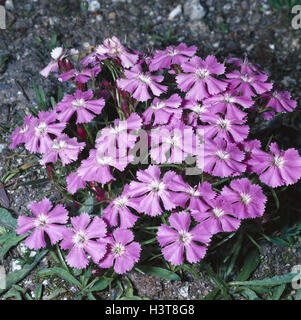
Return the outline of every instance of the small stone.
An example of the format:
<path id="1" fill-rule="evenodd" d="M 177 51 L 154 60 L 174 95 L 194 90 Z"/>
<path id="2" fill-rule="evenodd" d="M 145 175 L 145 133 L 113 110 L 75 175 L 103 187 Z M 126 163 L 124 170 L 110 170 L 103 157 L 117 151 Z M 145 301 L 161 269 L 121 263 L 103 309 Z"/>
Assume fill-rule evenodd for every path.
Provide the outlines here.
<path id="1" fill-rule="evenodd" d="M 182 287 L 178 290 L 179 294 L 180 295 L 185 298 L 188 298 L 189 292 L 188 294 L 189 288 L 188 286 L 183 286 L 185 287 Z"/>
<path id="2" fill-rule="evenodd" d="M 274 50 L 275 49 L 275 45 L 273 44 L 269 44 L 269 48 L 272 50 Z"/>
<path id="3" fill-rule="evenodd" d="M 19 260 L 13 260 L 11 266 L 11 271 L 13 272 L 18 271 L 22 269 L 22 265 L 21 267 Z"/>
<path id="4" fill-rule="evenodd" d="M 99 10 L 101 6 L 100 5 L 99 1 L 95 0 L 91 0 L 93 1 L 89 1 L 88 11 L 93 12 L 95 12 Z"/>
<path id="5" fill-rule="evenodd" d="M 228 12 L 231 8 L 231 4 L 225 4 L 223 7 L 223 11 Z"/>
<path id="6" fill-rule="evenodd" d="M 109 20 L 115 20 L 116 18 L 116 14 L 114 12 L 110 12 L 108 16 Z"/>
<path id="7" fill-rule="evenodd" d="M 206 11 L 204 7 L 201 5 L 199 0 L 187 0 L 184 5 L 184 15 L 188 17 L 191 21 L 201 20 L 206 15 Z"/>
<path id="8" fill-rule="evenodd" d="M 180 4 L 176 7 L 169 13 L 168 20 L 172 20 L 176 17 L 182 13 L 182 9 Z"/>
<path id="9" fill-rule="evenodd" d="M 11 11 L 14 10 L 14 5 L 12 0 L 6 0 L 5 3 L 5 7 L 6 9 Z"/>

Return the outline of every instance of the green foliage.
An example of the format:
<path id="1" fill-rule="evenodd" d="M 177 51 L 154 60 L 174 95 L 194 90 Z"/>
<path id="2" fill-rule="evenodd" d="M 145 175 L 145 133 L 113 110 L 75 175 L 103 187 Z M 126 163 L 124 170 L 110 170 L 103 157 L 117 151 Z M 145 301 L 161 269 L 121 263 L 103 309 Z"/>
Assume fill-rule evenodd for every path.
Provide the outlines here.
<path id="1" fill-rule="evenodd" d="M 299 0 L 268 0 L 269 5 L 275 9 L 280 10 L 283 8 L 289 9 L 289 10 L 295 6 L 296 5 L 300 5 L 301 3 L 301 1 Z"/>

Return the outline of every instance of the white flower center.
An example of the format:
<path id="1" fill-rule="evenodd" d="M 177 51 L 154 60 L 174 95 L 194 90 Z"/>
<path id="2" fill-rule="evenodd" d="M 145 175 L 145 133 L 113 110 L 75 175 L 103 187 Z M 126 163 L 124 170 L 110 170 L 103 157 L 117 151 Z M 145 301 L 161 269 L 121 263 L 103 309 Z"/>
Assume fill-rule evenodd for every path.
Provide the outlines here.
<path id="1" fill-rule="evenodd" d="M 275 156 L 273 161 L 273 165 L 279 168 L 282 168 L 284 164 L 285 161 L 284 158 L 279 156 Z"/>
<path id="2" fill-rule="evenodd" d="M 223 160 L 227 160 L 229 158 L 229 154 L 226 152 L 222 150 L 220 150 L 216 152 L 216 156 L 220 159 Z"/>
<path id="3" fill-rule="evenodd" d="M 75 108 L 79 108 L 84 106 L 85 104 L 85 100 L 81 98 L 79 99 L 77 99 L 72 102 L 72 104 Z"/>
<path id="4" fill-rule="evenodd" d="M 205 106 L 195 105 L 192 107 L 192 111 L 197 114 L 199 115 L 205 112 L 206 112 L 207 108 Z"/>
<path id="5" fill-rule="evenodd" d="M 242 202 L 247 205 L 252 201 L 250 200 L 252 200 L 250 195 L 245 193 L 241 193 L 240 195 L 241 199 L 241 203 Z"/>
<path id="6" fill-rule="evenodd" d="M 231 124 L 230 120 L 226 119 L 218 119 L 217 121 L 217 125 L 221 128 L 219 129 L 224 129 L 228 130 L 230 128 Z"/>
<path id="7" fill-rule="evenodd" d="M 123 197 L 119 197 L 116 199 L 114 201 L 115 206 L 120 207 L 118 208 L 122 208 L 126 206 L 128 202 L 128 198 L 125 196 L 121 196 Z"/>
<path id="8" fill-rule="evenodd" d="M 39 216 L 39 217 L 35 219 L 34 224 L 36 227 L 43 228 L 47 225 L 48 221 L 48 217 L 46 215 L 42 214 L 40 215 Z"/>
<path id="9" fill-rule="evenodd" d="M 157 110 L 161 109 L 165 107 L 165 103 L 163 102 L 157 102 L 157 103 L 152 105 L 152 108 L 156 110 Z"/>
<path id="10" fill-rule="evenodd" d="M 120 243 L 116 243 L 113 247 L 112 250 L 115 257 L 119 257 L 123 255 L 125 251 L 125 247 L 124 245 Z"/>
<path id="11" fill-rule="evenodd" d="M 54 141 L 52 147 L 53 150 L 61 150 L 66 147 L 66 142 L 62 140 L 61 141 L 55 140 Z"/>
<path id="12" fill-rule="evenodd" d="M 199 191 L 197 189 L 193 188 L 191 188 L 191 187 L 186 190 L 186 191 L 190 196 L 195 197 L 199 197 L 201 195 Z"/>
<path id="13" fill-rule="evenodd" d="M 224 211 L 222 209 L 218 208 L 213 208 L 212 213 L 213 211 L 214 216 L 218 217 L 222 217 L 220 216 L 224 215 Z"/>
<path id="14" fill-rule="evenodd" d="M 19 132 L 23 134 L 28 131 L 29 126 L 28 125 L 24 125 L 20 130 Z"/>
<path id="15" fill-rule="evenodd" d="M 230 94 L 225 94 L 224 97 L 224 101 L 228 103 L 235 103 L 235 99 L 233 96 L 232 98 Z"/>
<path id="16" fill-rule="evenodd" d="M 192 235 L 188 232 L 184 230 L 180 230 L 179 233 L 179 239 L 184 245 L 188 245 L 191 241 L 192 239 Z"/>
<path id="17" fill-rule="evenodd" d="M 150 186 L 152 190 L 153 191 L 159 194 L 163 192 L 165 189 L 165 184 L 163 182 L 156 180 L 152 181 L 152 182 Z"/>
<path id="18" fill-rule="evenodd" d="M 73 237 L 72 240 L 75 245 L 80 248 L 83 248 L 85 246 L 86 242 L 88 239 L 86 233 L 82 230 L 81 230 L 77 232 L 76 233 Z"/>
<path id="19" fill-rule="evenodd" d="M 179 52 L 179 51 L 175 49 L 171 48 L 169 49 L 168 50 L 168 56 L 171 56 L 172 57 L 180 53 Z"/>
<path id="20" fill-rule="evenodd" d="M 167 138 L 166 142 L 171 145 L 174 146 L 182 147 L 181 146 L 181 138 L 179 136 L 175 136 L 171 138 Z"/>
<path id="21" fill-rule="evenodd" d="M 47 133 L 47 124 L 45 122 L 41 122 L 38 126 L 38 127 L 35 128 L 35 135 L 38 136 L 45 135 L 43 134 Z"/>
<path id="22" fill-rule="evenodd" d="M 98 164 L 103 166 L 108 165 L 113 161 L 112 157 L 109 156 L 97 155 L 96 158 Z"/>
<path id="23" fill-rule="evenodd" d="M 196 74 L 199 78 L 204 79 L 208 76 L 209 76 L 210 73 L 209 72 L 207 69 L 197 69 L 195 73 L 196 73 Z"/>
<path id="24" fill-rule="evenodd" d="M 55 48 L 51 51 L 51 55 L 52 59 L 56 60 L 60 60 L 58 59 L 62 56 L 63 52 L 63 48 L 61 47 L 57 47 Z"/>
<path id="25" fill-rule="evenodd" d="M 141 82 L 145 84 L 149 84 L 151 82 L 151 78 L 148 76 L 144 74 L 140 74 L 138 77 L 138 78 Z"/>
<path id="26" fill-rule="evenodd" d="M 245 82 L 249 83 L 253 81 L 253 79 L 246 74 L 245 74 L 241 76 L 241 79 Z"/>

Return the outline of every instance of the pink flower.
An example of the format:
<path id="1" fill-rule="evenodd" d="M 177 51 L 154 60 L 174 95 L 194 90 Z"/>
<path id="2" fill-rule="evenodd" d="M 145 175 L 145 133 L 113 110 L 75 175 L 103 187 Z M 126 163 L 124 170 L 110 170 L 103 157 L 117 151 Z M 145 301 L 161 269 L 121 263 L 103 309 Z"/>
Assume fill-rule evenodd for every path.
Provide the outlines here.
<path id="1" fill-rule="evenodd" d="M 132 208 L 138 211 L 139 205 L 137 199 L 133 199 L 128 196 L 129 185 L 126 185 L 121 195 L 116 198 L 103 210 L 104 214 L 102 217 L 110 226 L 118 226 L 118 217 L 120 222 L 120 228 L 130 228 L 135 225 L 136 221 L 139 218 L 133 214 L 129 208 Z"/>
<path id="2" fill-rule="evenodd" d="M 140 129 L 142 125 L 142 120 L 137 113 L 132 113 L 128 119 L 123 121 L 119 119 L 114 119 L 114 126 L 108 126 L 101 130 L 101 134 L 96 140 L 96 147 L 102 144 L 104 148 L 109 148 L 115 145 L 119 150 L 123 150 L 123 152 L 127 152 L 127 148 L 133 148 L 135 144 L 138 137 L 135 131 Z"/>
<path id="3" fill-rule="evenodd" d="M 81 83 L 85 83 L 89 81 L 93 75 L 94 79 L 101 71 L 101 67 L 100 66 L 96 66 L 92 68 L 93 69 L 87 68 L 82 71 L 76 70 L 78 69 L 73 69 L 69 71 L 66 73 L 61 74 L 58 76 L 57 77 L 59 81 L 64 82 L 74 78 L 75 81 Z"/>
<path id="4" fill-rule="evenodd" d="M 28 133 L 26 137 L 25 145 L 26 149 L 32 153 L 38 152 L 41 153 L 46 153 L 49 149 L 52 143 L 52 140 L 49 134 L 53 134 L 53 135 L 57 136 L 61 135 L 61 132 L 65 129 L 66 123 L 64 122 L 57 123 L 57 113 L 54 111 L 40 111 L 37 118 L 31 118 L 29 125 Z"/>
<path id="5" fill-rule="evenodd" d="M 153 114 L 154 116 L 154 120 L 153 124 L 154 126 L 158 124 L 167 124 L 171 118 L 172 117 L 176 118 L 178 120 L 180 119 L 182 114 L 182 110 L 179 108 L 181 104 L 182 100 L 178 94 L 174 94 L 165 100 L 161 100 L 157 98 L 154 99 L 150 106 L 142 115 L 144 119 L 144 124 L 150 124 Z"/>
<path id="6" fill-rule="evenodd" d="M 273 110 L 264 112 L 263 115 L 264 119 L 271 119 L 275 114 L 275 112 L 291 112 L 296 108 L 297 104 L 296 100 L 291 100 L 291 95 L 289 92 L 285 91 L 283 92 L 275 91 L 271 93 L 267 93 L 262 96 L 262 100 L 266 103 L 265 108 L 271 108 L 275 110 Z"/>
<path id="7" fill-rule="evenodd" d="M 247 125 L 243 125 L 245 122 L 245 120 L 241 120 L 237 118 L 232 118 L 228 116 L 223 117 L 217 114 L 213 114 L 207 113 L 209 114 L 204 114 L 199 117 L 205 123 L 209 124 L 198 126 L 198 129 L 204 129 L 204 134 L 207 138 L 216 139 L 217 137 L 222 138 L 229 142 L 239 142 L 245 140 L 247 137 L 249 132 L 249 128 Z"/>
<path id="8" fill-rule="evenodd" d="M 133 97 L 139 101 L 143 102 L 149 100 L 151 97 L 148 91 L 149 88 L 155 96 L 159 96 L 167 91 L 167 87 L 158 83 L 163 82 L 164 76 L 160 75 L 155 76 L 148 72 L 143 72 L 141 65 L 137 64 L 129 70 L 125 70 L 124 74 L 125 74 L 126 78 L 121 78 L 117 79 L 117 84 L 121 89 L 131 93 Z"/>
<path id="9" fill-rule="evenodd" d="M 222 196 L 218 196 L 217 198 L 207 201 L 208 209 L 199 211 L 193 211 L 192 215 L 198 222 L 203 222 L 204 228 L 210 232 L 211 234 L 215 234 L 221 232 L 229 232 L 237 230 L 239 227 L 241 222 L 238 216 L 238 212 L 235 211 L 235 207 L 232 206 L 231 202 L 228 201 L 228 199 Z"/>
<path id="10" fill-rule="evenodd" d="M 251 155 L 251 159 L 247 163 L 251 166 L 251 170 L 259 175 L 259 179 L 264 183 L 274 188 L 279 186 L 286 185 L 294 184 L 300 179 L 301 175 L 301 158 L 297 150 L 291 148 L 285 151 L 279 149 L 276 142 L 270 144 L 270 154 L 258 149 L 254 149 Z"/>
<path id="11" fill-rule="evenodd" d="M 227 58 L 226 62 L 232 64 L 236 67 L 240 67 L 240 71 L 243 73 L 260 73 L 262 74 L 266 72 L 261 71 L 257 65 L 250 63 L 247 57 L 245 56 L 244 60 L 243 60 L 239 58 L 231 57 Z"/>
<path id="12" fill-rule="evenodd" d="M 245 108 L 249 108 L 255 103 L 250 97 L 241 96 L 230 90 L 228 90 L 220 94 L 215 95 L 206 99 L 204 102 L 205 105 L 211 105 L 211 110 L 215 113 L 221 113 L 225 114 L 228 118 L 239 119 L 241 120 L 245 118 L 247 114 L 241 110 L 238 106 Z"/>
<path id="13" fill-rule="evenodd" d="M 80 269 L 84 268 L 88 265 L 89 261 L 85 253 L 88 253 L 91 257 L 94 263 L 98 263 L 102 257 L 106 254 L 106 244 L 98 241 L 106 236 L 106 225 L 104 221 L 96 215 L 90 224 L 91 219 L 87 213 L 81 213 L 81 215 L 76 217 L 72 217 L 71 222 L 73 229 L 69 228 L 68 227 L 64 233 L 64 237 L 60 245 L 62 249 L 66 250 L 71 249 L 69 253 L 66 258 L 67 263 L 72 267 Z"/>
<path id="14" fill-rule="evenodd" d="M 174 129 L 167 126 L 162 126 L 152 130 L 151 133 L 151 149 L 150 154 L 152 159 L 158 163 L 182 163 L 189 156 L 195 155 L 197 151 L 198 139 L 194 132 L 193 128 L 182 123 L 177 125 Z"/>
<path id="15" fill-rule="evenodd" d="M 103 55 L 108 56 L 114 58 L 119 58 L 123 67 L 127 68 L 131 67 L 135 64 L 137 63 L 138 59 L 139 56 L 135 54 L 129 53 L 128 51 L 114 35 L 112 38 L 108 38 L 104 40 L 102 45 L 101 45 L 96 48 L 96 52 L 100 55 Z"/>
<path id="16" fill-rule="evenodd" d="M 140 197 L 136 199 L 141 203 L 137 211 L 146 213 L 148 215 L 152 216 L 156 216 L 162 214 L 162 209 L 160 203 L 160 199 L 162 200 L 165 210 L 170 210 L 176 207 L 176 205 L 174 202 L 174 194 L 168 190 L 168 185 L 173 172 L 165 172 L 164 178 L 160 179 L 160 175 L 161 173 L 159 167 L 155 166 L 150 166 L 145 170 L 139 170 L 137 173 L 137 177 L 140 182 L 132 181 L 129 186 L 128 196 L 133 197 Z"/>
<path id="17" fill-rule="evenodd" d="M 24 123 L 22 127 L 17 127 L 13 132 L 11 136 L 12 143 L 10 144 L 9 148 L 12 149 L 21 144 L 26 142 L 30 124 L 33 117 L 32 115 L 26 115 L 24 119 Z"/>
<path id="18" fill-rule="evenodd" d="M 113 232 L 112 236 L 104 240 L 100 240 L 108 244 L 108 252 L 103 259 L 99 263 L 100 268 L 111 268 L 114 264 L 114 271 L 119 274 L 122 274 L 129 271 L 133 268 L 134 264 L 138 262 L 140 257 L 141 248 L 138 242 L 133 241 L 134 239 L 134 235 L 130 230 L 126 229 L 117 228 Z"/>
<path id="19" fill-rule="evenodd" d="M 66 179 L 67 185 L 67 189 L 69 193 L 73 194 L 77 192 L 77 190 L 84 188 L 85 188 L 86 185 L 84 180 L 79 176 L 77 172 L 72 172 Z"/>
<path id="20" fill-rule="evenodd" d="M 91 121 L 96 115 L 100 114 L 105 104 L 105 100 L 102 98 L 96 100 L 92 100 L 93 96 L 93 91 L 89 90 L 85 92 L 80 91 L 82 90 L 78 90 L 72 95 L 67 95 L 57 104 L 56 109 L 58 113 L 58 119 L 61 121 L 69 121 L 73 114 L 76 113 L 77 115 L 77 119 L 76 123 L 87 123 Z"/>
<path id="21" fill-rule="evenodd" d="M 264 82 L 268 79 L 268 74 L 242 73 L 236 70 L 232 72 L 225 75 L 231 80 L 227 80 L 230 84 L 231 89 L 235 89 L 237 93 L 238 92 L 242 93 L 243 96 L 248 97 L 252 97 L 257 95 L 255 94 L 261 94 L 268 91 L 272 90 L 273 84 L 269 83 Z"/>
<path id="22" fill-rule="evenodd" d="M 79 153 L 83 150 L 85 146 L 84 142 L 81 143 L 77 142 L 76 138 L 69 138 L 66 134 L 62 134 L 52 141 L 47 152 L 43 156 L 42 160 L 39 162 L 43 165 L 47 163 L 53 163 L 57 162 L 59 156 L 61 160 L 63 166 L 72 162 L 77 161 Z"/>
<path id="23" fill-rule="evenodd" d="M 205 255 L 207 249 L 205 245 L 209 243 L 211 235 L 204 227 L 203 224 L 197 224 L 197 226 L 190 230 L 191 220 L 190 212 L 183 212 L 172 213 L 169 218 L 169 222 L 173 229 L 165 224 L 161 225 L 158 230 L 157 237 L 160 246 L 163 247 L 162 252 L 165 259 L 175 265 L 179 265 L 183 264 L 183 255 L 185 250 L 186 259 L 190 263 L 195 263 L 201 260 Z M 197 242 L 204 244 L 200 246 Z"/>
<path id="24" fill-rule="evenodd" d="M 90 153 L 88 158 L 82 161 L 81 165 L 77 171 L 79 177 L 84 181 L 95 181 L 104 184 L 116 179 L 111 175 L 110 166 L 114 167 L 121 171 L 123 171 L 127 165 L 129 160 L 127 156 L 119 157 L 110 153 L 110 152 L 101 145 L 97 149 L 91 149 Z"/>
<path id="25" fill-rule="evenodd" d="M 210 94 L 217 94 L 223 91 L 227 88 L 228 84 L 225 82 L 217 79 L 212 75 L 219 75 L 224 74 L 225 70 L 224 64 L 218 63 L 214 56 L 208 56 L 205 61 L 195 55 L 190 61 L 180 65 L 185 73 L 179 74 L 176 77 L 177 82 L 178 86 L 181 91 L 186 92 L 186 98 L 197 100 L 202 100 L 205 98 L 209 97 Z"/>
<path id="26" fill-rule="evenodd" d="M 246 165 L 242 162 L 244 158 L 244 152 L 240 151 L 236 144 L 230 143 L 225 140 L 220 138 L 216 138 L 213 142 L 209 139 L 205 141 L 204 148 L 204 172 L 209 173 L 216 176 L 223 177 L 235 176 L 239 175 L 245 171 Z M 197 159 L 198 163 L 201 162 L 202 159 L 198 157 Z"/>
<path id="27" fill-rule="evenodd" d="M 188 117 L 189 124 L 194 127 L 196 127 L 198 124 L 198 120 L 200 120 L 200 116 L 204 114 L 211 114 L 213 111 L 210 104 L 205 104 L 202 102 L 198 102 L 194 100 L 184 100 L 183 103 L 183 109 L 186 109 L 190 111 Z"/>
<path id="28" fill-rule="evenodd" d="M 224 187 L 221 194 L 222 196 L 232 203 L 233 209 L 237 214 L 238 218 L 243 219 L 260 217 L 264 214 L 265 206 L 267 199 L 262 190 L 260 186 L 256 184 L 252 184 L 247 178 L 241 178 L 243 179 L 232 180 L 230 184 L 231 189 L 227 186 Z"/>
<path id="29" fill-rule="evenodd" d="M 196 53 L 197 49 L 195 46 L 187 47 L 187 45 L 183 43 L 180 43 L 179 45 L 175 47 L 171 46 L 168 47 L 164 50 L 157 50 L 154 55 L 154 56 L 151 60 L 150 58 L 149 70 L 152 71 L 161 70 L 164 68 L 169 69 L 172 63 L 173 64 L 181 65 L 185 62 Z"/>
<path id="30" fill-rule="evenodd" d="M 188 183 L 184 182 L 182 176 L 176 175 L 171 180 L 169 184 L 169 189 L 177 193 L 175 196 L 175 200 L 178 206 L 192 210 L 202 210 L 208 208 L 207 201 L 215 198 L 216 192 L 212 190 L 212 186 L 209 182 L 205 181 L 201 184 L 200 183 L 196 186 L 192 187 Z"/>
<path id="31" fill-rule="evenodd" d="M 34 214 L 34 218 L 23 216 L 19 216 L 18 221 L 18 227 L 15 231 L 20 235 L 22 235 L 33 229 L 33 231 L 30 236 L 26 238 L 25 245 L 32 249 L 37 250 L 46 246 L 44 235 L 45 231 L 48 236 L 49 236 L 51 244 L 53 245 L 57 242 L 63 238 L 63 233 L 67 227 L 61 224 L 66 224 L 68 219 L 68 213 L 66 209 L 61 205 L 57 205 L 52 210 L 52 205 L 49 199 L 45 198 L 42 201 L 29 205 L 30 211 Z"/>

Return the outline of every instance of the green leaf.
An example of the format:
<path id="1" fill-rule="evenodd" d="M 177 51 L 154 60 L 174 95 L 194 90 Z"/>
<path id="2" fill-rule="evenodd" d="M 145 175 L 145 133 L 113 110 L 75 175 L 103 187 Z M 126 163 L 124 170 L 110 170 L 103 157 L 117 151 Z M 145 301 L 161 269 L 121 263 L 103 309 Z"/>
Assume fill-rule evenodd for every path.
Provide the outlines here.
<path id="1" fill-rule="evenodd" d="M 35 294 L 35 300 L 39 300 L 41 299 L 43 286 L 42 284 L 39 284 L 37 287 Z"/>
<path id="2" fill-rule="evenodd" d="M 145 274 L 147 274 L 159 277 L 163 279 L 174 280 L 181 280 L 181 278 L 175 273 L 171 271 L 158 267 L 142 265 L 141 265 L 137 268 L 137 271 L 141 271 Z"/>
<path id="3" fill-rule="evenodd" d="M 30 273 L 33 268 L 38 264 L 41 259 L 45 257 L 48 252 L 48 250 L 43 250 L 35 256 L 34 260 L 31 264 L 27 264 L 23 266 L 22 270 L 15 272 L 8 273 L 6 277 L 6 288 L 4 289 L 0 289 L 0 294 L 10 289 L 12 286 L 13 285 L 19 282 Z"/>
<path id="4" fill-rule="evenodd" d="M 63 288 L 57 288 L 59 289 L 55 289 L 52 293 L 51 291 L 51 294 L 47 296 L 43 296 L 42 300 L 51 300 L 66 292 L 67 290 Z"/>
<path id="5" fill-rule="evenodd" d="M 268 278 L 260 280 L 241 281 L 237 281 L 231 282 L 228 284 L 231 286 L 250 286 L 267 287 L 265 286 L 271 287 L 287 283 L 290 283 L 293 279 L 298 273 L 289 273 L 282 275 L 278 276 L 278 275 L 271 278 Z"/>
<path id="6" fill-rule="evenodd" d="M 61 278 L 62 279 L 79 287 L 81 287 L 81 283 L 70 273 L 66 270 L 62 268 L 58 267 L 52 267 L 54 268 L 49 268 L 45 270 L 40 271 L 38 274 L 39 277 L 45 277 L 54 275 Z"/>
<path id="7" fill-rule="evenodd" d="M 228 276 L 231 272 L 233 269 L 242 245 L 243 235 L 242 231 L 239 231 L 238 239 L 237 240 L 234 245 L 233 250 L 233 254 L 231 260 L 229 264 L 226 272 L 226 276 Z"/>
<path id="8" fill-rule="evenodd" d="M 241 290 L 241 294 L 246 298 L 249 300 L 261 300 L 254 291 L 248 288 L 244 288 Z"/>
<path id="9" fill-rule="evenodd" d="M 1 225 L 11 230 L 15 230 L 17 227 L 17 219 L 13 218 L 9 211 L 3 208 L 0 208 L 0 225 Z"/>
<path id="10" fill-rule="evenodd" d="M 236 280 L 237 281 L 244 281 L 248 279 L 252 273 L 257 267 L 260 261 L 260 256 L 258 250 L 253 250 L 247 257 L 245 261 L 245 263 L 241 270 L 241 271 Z"/>
<path id="11" fill-rule="evenodd" d="M 87 296 L 88 300 L 96 300 L 96 299 L 92 293 L 90 292 L 86 294 L 88 295 Z"/>
<path id="12" fill-rule="evenodd" d="M 300 288 L 297 292 L 295 299 L 296 300 L 301 300 L 301 290 Z"/>
<path id="13" fill-rule="evenodd" d="M 15 246 L 22 240 L 28 236 L 28 234 L 23 235 L 19 236 L 13 231 L 9 233 L 8 232 L 8 237 L 6 237 L 6 240 L 4 244 L 0 249 L 0 259 L 3 259 L 6 254 L 11 248 Z"/>
<path id="14" fill-rule="evenodd" d="M 87 198 L 84 203 L 79 210 L 79 213 L 85 213 L 83 212 L 90 214 L 94 211 L 93 210 L 94 198 L 91 196 Z"/>
<path id="15" fill-rule="evenodd" d="M 277 287 L 273 290 L 273 294 L 271 298 L 271 300 L 279 300 L 281 297 L 286 287 L 286 284 L 283 284 Z"/>
<path id="16" fill-rule="evenodd" d="M 113 279 L 113 278 L 102 277 L 99 281 L 97 281 L 89 291 L 93 292 L 94 291 L 101 291 L 107 288 L 110 283 Z"/>

